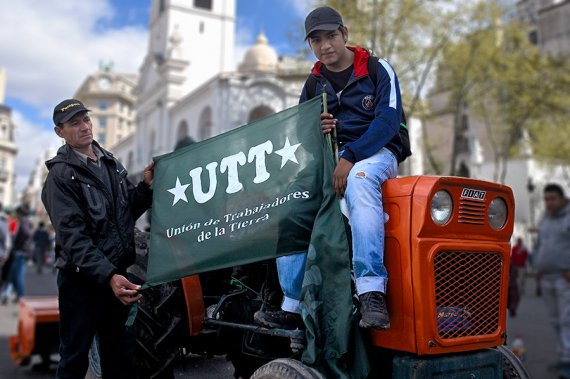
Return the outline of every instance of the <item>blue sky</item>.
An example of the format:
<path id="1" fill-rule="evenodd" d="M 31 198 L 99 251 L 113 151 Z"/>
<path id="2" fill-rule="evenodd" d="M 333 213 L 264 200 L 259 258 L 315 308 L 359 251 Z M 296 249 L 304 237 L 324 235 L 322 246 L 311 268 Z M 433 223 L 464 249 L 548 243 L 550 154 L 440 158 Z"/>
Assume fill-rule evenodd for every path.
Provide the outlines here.
<path id="1" fill-rule="evenodd" d="M 7 80 L 4 103 L 11 108 L 16 126 L 16 141 L 19 151 L 16 161 L 17 189 L 21 190 L 25 186 L 43 151 L 58 147 L 60 142 L 52 131 L 51 114 L 54 104 L 64 98 L 71 97 L 87 76 L 97 70 L 101 61 L 113 61 L 115 71 L 137 73 L 146 51 L 148 39 L 148 22 L 151 0 L 95 0 L 83 1 L 61 0 L 39 1 L 35 0 L 1 1 L 0 11 L 0 66 L 6 70 Z M 246 48 L 253 44 L 259 32 L 263 31 L 279 54 L 290 54 L 303 45 L 303 41 L 294 41 L 291 36 L 302 26 L 305 15 L 315 1 L 309 0 L 236 0 L 236 65 Z"/>

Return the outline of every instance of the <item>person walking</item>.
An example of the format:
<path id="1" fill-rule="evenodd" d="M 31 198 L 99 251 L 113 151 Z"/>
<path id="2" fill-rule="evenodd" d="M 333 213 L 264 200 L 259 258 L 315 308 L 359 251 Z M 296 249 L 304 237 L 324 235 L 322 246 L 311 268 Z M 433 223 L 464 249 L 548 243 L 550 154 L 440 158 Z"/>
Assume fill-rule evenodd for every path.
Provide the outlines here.
<path id="1" fill-rule="evenodd" d="M 7 278 L 9 266 L 8 261 L 11 244 L 11 236 L 9 230 L 9 221 L 7 216 L 4 211 L 2 203 L 0 203 L 0 288 L 2 288 L 4 283 Z"/>
<path id="2" fill-rule="evenodd" d="M 534 256 L 534 266 L 541 279 L 542 294 L 550 323 L 553 325 L 558 337 L 559 360 L 557 364 L 560 378 L 570 379 L 570 203 L 566 197 L 560 185 L 551 183 L 545 186 L 543 192 L 545 211 L 543 216 L 539 223 Z"/>
<path id="3" fill-rule="evenodd" d="M 45 163 L 49 171 L 42 192 L 42 200 L 55 231 L 57 279 L 60 320 L 60 359 L 56 376 L 61 379 L 85 377 L 88 366 L 88 353 L 94 337 L 98 337 L 102 373 L 104 378 L 129 378 L 134 376 L 133 362 L 135 346 L 133 330 L 125 325 L 131 305 L 140 299 L 141 295 L 136 291 L 141 287 L 126 279 L 126 269 L 135 261 L 134 222 L 150 207 L 152 200 L 152 191 L 150 187 L 154 176 L 154 163 L 150 163 L 143 169 L 143 180 L 135 187 L 127 178 L 128 172 L 111 153 L 101 147 L 93 138 L 91 121 L 88 110 L 80 100 L 67 99 L 55 106 L 53 113 L 54 132 L 66 142 L 58 151 L 56 156 Z"/>
<path id="4" fill-rule="evenodd" d="M 42 274 L 43 267 L 46 263 L 47 253 L 49 249 L 50 245 L 50 238 L 48 232 L 45 227 L 45 223 L 42 221 L 40 221 L 33 235 L 34 249 L 34 257 L 36 265 L 36 270 L 38 274 Z"/>
<path id="5" fill-rule="evenodd" d="M 522 237 L 517 237 L 515 244 L 512 248 L 511 253 L 511 264 L 516 268 L 517 272 L 517 283 L 520 294 L 524 294 L 525 287 L 525 283 L 527 272 L 527 263 L 529 254 L 528 250 L 524 244 Z"/>
<path id="6" fill-rule="evenodd" d="M 29 212 L 27 206 L 23 205 L 16 208 L 17 228 L 13 241 L 11 252 L 12 256 L 7 278 L 0 296 L 2 304 L 6 304 L 10 295 L 12 288 L 14 288 L 16 296 L 14 297 L 13 302 L 16 303 L 25 295 L 25 274 L 27 261 L 31 258 L 33 252 L 32 249 L 33 241 L 32 243 L 33 226 L 28 217 Z"/>
<path id="7" fill-rule="evenodd" d="M 401 134 L 401 125 L 405 124 L 398 81 L 395 71 L 386 61 L 372 56 L 367 50 L 359 46 L 346 46 L 349 35 L 341 16 L 335 9 L 328 7 L 318 7 L 308 14 L 305 20 L 305 39 L 318 60 L 306 81 L 300 97 L 300 104 L 326 91 L 327 95 L 327 112 L 321 113 L 321 126 L 324 134 L 330 134 L 335 128 L 338 135 L 339 160 L 333 174 L 333 185 L 338 197 L 346 201 L 352 233 L 353 251 L 353 268 L 356 281 L 356 291 L 360 301 L 360 327 L 384 329 L 389 328 L 390 324 L 386 300 L 386 291 L 388 276 L 384 263 L 384 214 L 382 204 L 382 184 L 386 180 L 397 176 L 398 166 L 410 153 Z M 306 259 L 306 252 L 277 258 L 277 268 L 284 299 L 280 310 L 260 310 L 253 315 L 257 323 L 265 326 L 292 329 L 302 324 L 299 312 L 299 304 Z"/>

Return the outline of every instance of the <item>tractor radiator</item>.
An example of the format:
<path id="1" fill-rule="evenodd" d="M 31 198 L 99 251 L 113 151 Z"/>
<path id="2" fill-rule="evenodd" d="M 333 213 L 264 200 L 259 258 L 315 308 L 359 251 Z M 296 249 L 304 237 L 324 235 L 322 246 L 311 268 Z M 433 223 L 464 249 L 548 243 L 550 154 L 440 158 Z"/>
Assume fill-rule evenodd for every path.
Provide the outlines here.
<path id="1" fill-rule="evenodd" d="M 501 291 L 501 276 L 503 261 L 501 254 L 492 252 L 477 252 L 441 251 L 436 254 L 434 261 L 434 275 L 437 331 L 439 336 L 442 340 L 450 340 L 462 337 L 468 337 L 490 335 L 496 333 L 499 327 Z"/>

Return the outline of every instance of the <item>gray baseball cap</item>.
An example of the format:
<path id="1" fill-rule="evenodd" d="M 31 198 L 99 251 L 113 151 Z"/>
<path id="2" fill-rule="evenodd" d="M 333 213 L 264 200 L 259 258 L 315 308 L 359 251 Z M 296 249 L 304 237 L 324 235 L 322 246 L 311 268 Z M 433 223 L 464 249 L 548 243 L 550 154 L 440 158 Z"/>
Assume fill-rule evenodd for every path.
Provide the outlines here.
<path id="1" fill-rule="evenodd" d="M 343 26 L 342 16 L 334 9 L 330 7 L 324 6 L 315 9 L 309 13 L 305 20 L 305 29 L 306 33 L 305 40 L 307 39 L 312 32 L 319 30 L 325 30 L 330 31 L 338 29 L 339 27 Z"/>

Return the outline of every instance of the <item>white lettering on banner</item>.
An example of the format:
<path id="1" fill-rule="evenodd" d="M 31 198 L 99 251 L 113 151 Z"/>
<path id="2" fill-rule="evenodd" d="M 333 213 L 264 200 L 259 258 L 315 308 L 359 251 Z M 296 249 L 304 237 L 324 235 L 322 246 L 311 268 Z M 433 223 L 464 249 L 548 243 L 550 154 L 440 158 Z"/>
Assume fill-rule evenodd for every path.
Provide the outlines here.
<path id="1" fill-rule="evenodd" d="M 246 164 L 246 158 L 244 153 L 240 151 L 240 153 L 229 156 L 222 159 L 220 165 L 220 172 L 224 173 L 228 170 L 228 184 L 225 192 L 229 194 L 238 192 L 243 188 L 243 184 L 239 180 L 238 168 L 238 164 L 242 166 Z"/>
<path id="2" fill-rule="evenodd" d="M 261 217 L 245 221 L 234 222 L 234 223 L 229 224 L 231 233 L 232 232 L 241 229 L 254 224 L 257 223 L 269 220 L 269 214 L 266 214 Z"/>
<path id="3" fill-rule="evenodd" d="M 265 155 L 271 153 L 273 149 L 273 145 L 271 141 L 267 141 L 264 143 L 253 147 L 249 150 L 248 157 L 248 162 L 250 163 L 255 160 L 256 166 L 256 175 L 252 182 L 257 184 L 261 183 L 265 181 L 270 178 L 270 173 L 266 171 Z"/>
<path id="4" fill-rule="evenodd" d="M 281 156 L 281 169 L 289 161 L 299 164 L 294 153 L 301 144 L 291 145 L 287 136 L 283 148 L 273 151 L 273 143 L 269 140 L 250 148 L 247 155 L 247 163 L 245 153 L 241 152 L 222 158 L 219 165 L 219 171 L 221 175 L 227 173 L 227 182 L 226 193 L 231 194 L 239 192 L 243 189 L 243 184 L 240 180 L 239 175 L 239 167 L 251 163 L 255 163 L 255 176 L 252 183 L 259 184 L 265 182 L 270 178 L 271 174 L 267 171 L 266 156 L 273 153 Z M 174 187 L 166 190 L 174 196 L 172 207 L 181 200 L 188 203 L 185 191 L 192 184 L 192 193 L 195 201 L 200 204 L 206 203 L 214 197 L 217 187 L 217 174 L 218 162 L 209 162 L 205 167 L 208 172 L 209 182 L 208 190 L 204 192 L 202 181 L 202 167 L 197 167 L 190 170 L 189 175 L 191 180 L 191 184 L 181 184 L 178 176 Z"/>
<path id="5" fill-rule="evenodd" d="M 173 226 L 166 228 L 166 237 L 170 239 L 181 235 L 188 232 L 198 233 L 197 237 L 194 233 L 194 238 L 199 242 L 203 242 L 226 234 L 227 229 L 230 233 L 237 232 L 252 225 L 269 221 L 270 217 L 270 212 L 275 208 L 282 207 L 286 203 L 292 201 L 309 199 L 311 195 L 309 190 L 297 191 L 288 193 L 274 199 L 252 206 L 247 207 L 227 213 L 219 218 L 210 217 L 206 219 L 197 221 L 188 221 L 180 225 Z"/>
<path id="6" fill-rule="evenodd" d="M 172 238 L 172 237 L 189 231 L 199 229 L 201 226 L 200 222 L 194 222 L 192 223 L 184 224 L 176 228 L 172 227 L 168 229 L 167 230 L 167 236 L 168 238 Z"/>
<path id="7" fill-rule="evenodd" d="M 214 195 L 216 190 L 217 184 L 216 168 L 218 165 L 217 161 L 206 164 L 206 168 L 209 173 L 209 178 L 210 186 L 208 192 L 204 193 L 202 190 L 202 185 L 201 178 L 202 168 L 200 167 L 190 170 L 189 175 L 191 176 L 193 184 L 193 194 L 196 201 L 201 204 L 206 202 L 211 199 Z"/>

